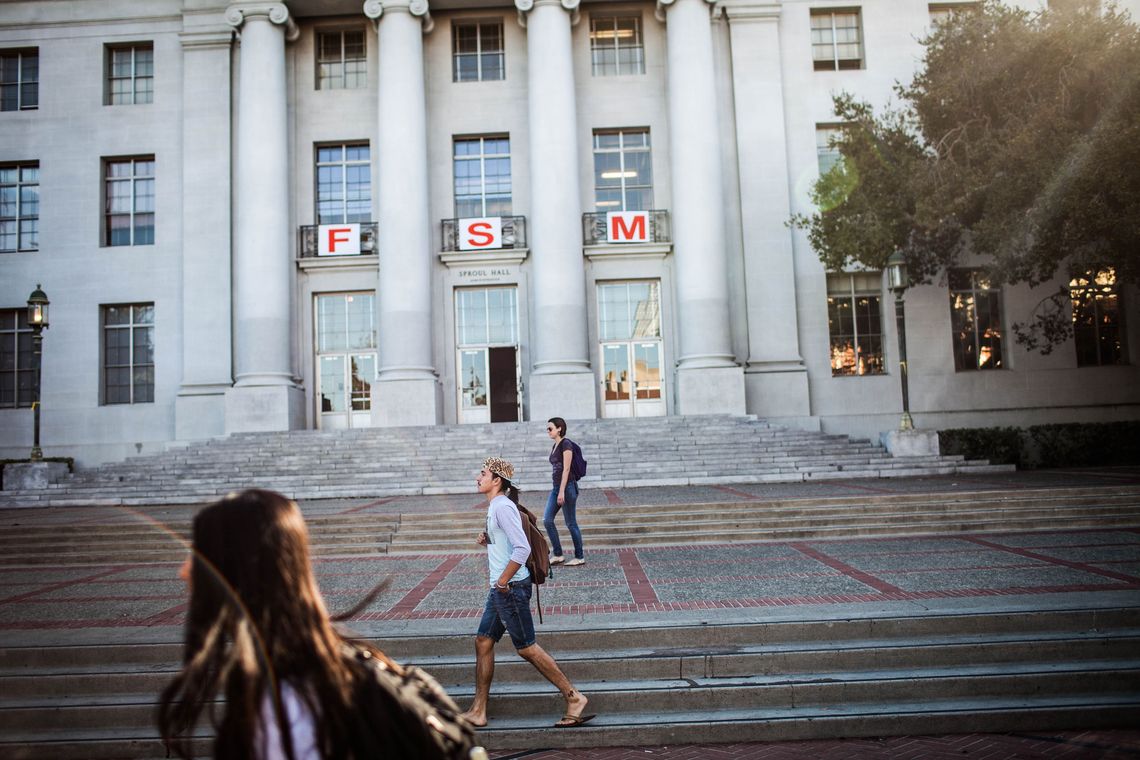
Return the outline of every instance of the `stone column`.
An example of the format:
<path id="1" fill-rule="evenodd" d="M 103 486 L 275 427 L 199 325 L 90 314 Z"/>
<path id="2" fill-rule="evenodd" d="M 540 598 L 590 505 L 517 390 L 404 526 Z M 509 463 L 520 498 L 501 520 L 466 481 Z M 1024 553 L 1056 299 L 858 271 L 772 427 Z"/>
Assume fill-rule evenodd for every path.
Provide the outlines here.
<path id="1" fill-rule="evenodd" d="M 532 257 L 534 319 L 531 330 L 533 363 L 529 392 L 529 415 L 532 420 L 559 416 L 569 419 L 593 419 L 597 416 L 596 385 L 589 361 L 579 174 L 578 130 L 570 28 L 577 19 L 577 0 L 515 0 L 520 22 L 527 27 L 530 206 L 529 228 Z"/>
<path id="2" fill-rule="evenodd" d="M 204 14 L 185 13 L 180 36 L 183 56 L 182 77 L 182 380 L 175 403 L 175 437 L 183 441 L 218 436 L 225 434 L 225 394 L 232 385 L 231 300 L 231 167 L 230 146 L 231 52 L 233 31 L 220 11 Z"/>
<path id="3" fill-rule="evenodd" d="M 722 161 L 717 141 L 720 134 L 709 5 L 703 0 L 658 0 L 658 16 L 667 22 L 668 116 L 669 120 L 674 258 L 676 271 L 680 347 L 677 374 L 677 409 L 680 414 L 745 413 L 744 374 L 734 359 L 729 316 L 729 300 Z"/>
<path id="4" fill-rule="evenodd" d="M 431 222 L 429 208 L 426 102 L 422 35 L 432 29 L 427 0 L 369 0 L 363 5 L 365 15 L 374 20 L 377 33 L 379 57 L 377 157 L 379 168 L 379 204 L 378 237 L 379 270 L 377 294 L 379 349 L 379 375 L 372 387 L 372 422 L 377 426 L 433 425 L 439 422 L 439 389 L 432 354 Z"/>
<path id="5" fill-rule="evenodd" d="M 239 84 L 236 108 L 235 194 L 234 203 L 234 386 L 226 395 L 226 432 L 286 430 L 304 426 L 304 398 L 294 379 L 291 332 L 293 256 L 290 213 L 285 41 L 297 39 L 298 31 L 284 3 L 232 3 L 225 13 L 227 22 L 240 31 Z"/>
<path id="6" fill-rule="evenodd" d="M 748 412 L 764 417 L 805 417 L 810 415 L 808 377 L 799 349 L 794 262 L 791 232 L 784 223 L 791 216 L 779 29 L 780 3 L 751 0 L 728 0 L 725 6 L 730 35 L 744 250 L 745 284 L 748 318 L 748 362 L 745 373 Z"/>

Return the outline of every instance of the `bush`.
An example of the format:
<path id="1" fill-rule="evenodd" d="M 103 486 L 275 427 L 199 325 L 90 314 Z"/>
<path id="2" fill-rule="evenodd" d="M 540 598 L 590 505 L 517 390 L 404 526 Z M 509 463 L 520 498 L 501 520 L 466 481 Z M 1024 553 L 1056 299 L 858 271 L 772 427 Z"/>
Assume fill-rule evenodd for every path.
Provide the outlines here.
<path id="1" fill-rule="evenodd" d="M 995 464 L 1014 464 L 1020 468 L 1043 468 L 1140 464 L 1140 419 L 1108 423 L 1072 423 L 1037 425 L 1025 429 L 1012 427 L 947 429 L 939 431 L 940 452 L 948 455 L 961 454 L 967 459 L 986 459 Z"/>

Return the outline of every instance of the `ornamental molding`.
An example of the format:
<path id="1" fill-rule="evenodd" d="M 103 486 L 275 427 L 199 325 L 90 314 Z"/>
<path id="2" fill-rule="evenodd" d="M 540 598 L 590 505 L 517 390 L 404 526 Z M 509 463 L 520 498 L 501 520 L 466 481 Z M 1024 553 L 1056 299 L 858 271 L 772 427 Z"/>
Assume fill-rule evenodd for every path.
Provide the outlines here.
<path id="1" fill-rule="evenodd" d="M 669 7 L 673 5 L 678 0 L 657 0 L 654 16 L 661 22 L 666 23 L 666 13 Z M 716 5 L 717 0 L 703 0 L 710 5 Z"/>
<path id="2" fill-rule="evenodd" d="M 225 13 L 225 19 L 227 23 L 240 33 L 240 29 L 248 18 L 253 17 L 265 16 L 273 25 L 285 26 L 285 39 L 290 42 L 294 41 L 299 38 L 300 30 L 290 16 L 287 6 L 282 3 L 237 3 L 228 7 Z"/>
<path id="3" fill-rule="evenodd" d="M 579 8 L 580 0 L 515 0 L 515 4 L 517 11 L 518 22 L 522 27 L 526 28 L 526 14 L 537 6 L 548 6 L 559 5 L 571 14 L 571 26 L 576 26 L 580 19 Z"/>
<path id="4" fill-rule="evenodd" d="M 365 0 L 363 7 L 363 12 L 368 18 L 372 19 L 374 28 L 378 31 L 381 17 L 385 10 L 394 13 L 405 12 L 422 19 L 422 30 L 424 34 L 430 33 L 434 28 L 434 21 L 429 13 L 429 0 Z"/>

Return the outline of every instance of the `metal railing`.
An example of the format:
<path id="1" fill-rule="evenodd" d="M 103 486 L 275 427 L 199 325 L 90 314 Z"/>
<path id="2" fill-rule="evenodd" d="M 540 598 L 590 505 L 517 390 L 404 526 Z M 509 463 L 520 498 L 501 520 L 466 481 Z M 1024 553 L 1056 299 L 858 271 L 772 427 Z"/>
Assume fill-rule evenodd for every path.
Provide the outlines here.
<path id="1" fill-rule="evenodd" d="M 648 224 L 646 231 L 646 241 L 629 241 L 613 242 L 618 245 L 634 242 L 663 243 L 671 242 L 671 234 L 669 212 L 665 210 L 647 210 Z M 606 212 L 592 212 L 583 214 L 583 238 L 585 246 L 601 245 L 610 244 L 607 227 L 607 221 L 608 217 Z"/>
<path id="2" fill-rule="evenodd" d="M 501 245 L 494 249 L 480 249 L 483 250 L 522 249 L 527 248 L 526 227 L 526 218 L 522 216 L 501 216 Z M 441 250 L 446 253 L 462 251 L 459 244 L 460 219 L 454 218 L 441 220 Z"/>
<path id="3" fill-rule="evenodd" d="M 308 225 L 299 227 L 299 243 L 298 248 L 301 258 L 317 257 L 322 254 L 318 254 L 318 225 Z M 376 239 L 378 227 L 378 222 L 360 223 L 360 250 L 358 255 L 368 255 L 377 253 L 377 243 Z M 322 256 L 349 255 L 354 254 L 325 254 Z"/>

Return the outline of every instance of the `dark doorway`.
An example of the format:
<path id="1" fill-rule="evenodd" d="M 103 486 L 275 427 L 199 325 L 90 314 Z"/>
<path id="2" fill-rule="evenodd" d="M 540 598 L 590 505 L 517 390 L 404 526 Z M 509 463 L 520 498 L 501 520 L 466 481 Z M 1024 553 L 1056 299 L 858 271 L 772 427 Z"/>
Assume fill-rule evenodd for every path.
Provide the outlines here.
<path id="1" fill-rule="evenodd" d="M 492 422 L 519 421 L 516 347 L 489 347 L 489 368 L 490 418 Z"/>

